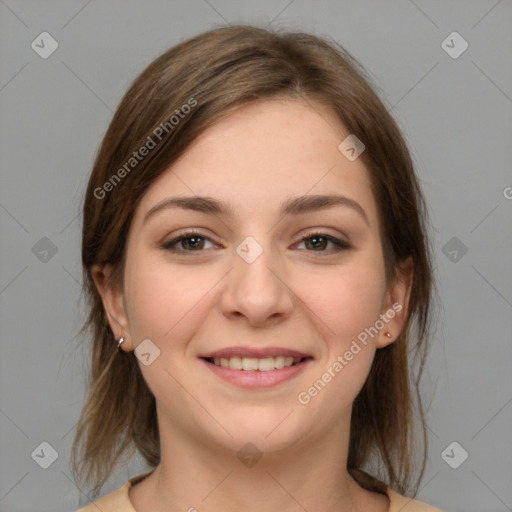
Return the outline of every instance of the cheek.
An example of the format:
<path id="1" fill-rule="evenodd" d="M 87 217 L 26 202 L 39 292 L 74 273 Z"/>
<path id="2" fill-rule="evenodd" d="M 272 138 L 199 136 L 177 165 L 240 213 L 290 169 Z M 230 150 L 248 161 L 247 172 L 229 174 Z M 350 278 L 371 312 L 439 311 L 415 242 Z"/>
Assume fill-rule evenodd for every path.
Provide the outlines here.
<path id="1" fill-rule="evenodd" d="M 208 279 L 199 279 L 198 273 L 183 269 L 175 265 L 169 265 L 143 255 L 134 254 L 132 259 L 133 265 L 128 260 L 125 278 L 125 289 L 131 333 L 136 343 L 145 338 L 150 338 L 162 349 L 167 339 L 172 339 L 178 342 L 184 334 L 183 329 L 193 324 L 194 306 L 199 304 L 208 287 Z"/>
<path id="2" fill-rule="evenodd" d="M 323 275 L 317 274 L 302 280 L 304 301 L 308 308 L 316 314 L 312 316 L 323 339 L 325 352 L 323 356 L 325 362 L 307 388 L 303 389 L 298 401 L 308 406 L 303 410 L 309 415 L 324 415 L 327 422 L 337 422 L 341 411 L 349 409 L 367 378 L 373 361 L 376 348 L 374 326 L 379 317 L 385 285 L 384 277 L 373 257 L 369 257 L 365 265 L 361 258 L 357 263 L 340 266 L 336 270 Z"/>
<path id="3" fill-rule="evenodd" d="M 321 272 L 303 274 L 309 276 L 300 278 L 301 299 L 317 316 L 323 326 L 322 330 L 333 343 L 344 345 L 366 328 L 372 326 L 378 318 L 385 289 L 385 281 L 381 265 L 370 255 L 366 257 L 355 258 L 349 264 L 332 267 L 328 273 L 323 268 Z"/>

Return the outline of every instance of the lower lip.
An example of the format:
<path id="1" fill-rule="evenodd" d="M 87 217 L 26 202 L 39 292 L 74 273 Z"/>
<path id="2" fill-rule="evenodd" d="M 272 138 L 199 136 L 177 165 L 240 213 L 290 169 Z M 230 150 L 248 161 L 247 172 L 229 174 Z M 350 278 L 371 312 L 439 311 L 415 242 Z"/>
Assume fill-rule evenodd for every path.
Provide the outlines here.
<path id="1" fill-rule="evenodd" d="M 295 365 L 267 371 L 252 370 L 254 371 L 236 370 L 216 365 L 207 361 L 206 359 L 201 359 L 204 363 L 212 372 L 225 381 L 234 385 L 247 389 L 257 389 L 274 387 L 297 376 L 306 369 L 306 368 L 314 359 L 308 358 Z"/>

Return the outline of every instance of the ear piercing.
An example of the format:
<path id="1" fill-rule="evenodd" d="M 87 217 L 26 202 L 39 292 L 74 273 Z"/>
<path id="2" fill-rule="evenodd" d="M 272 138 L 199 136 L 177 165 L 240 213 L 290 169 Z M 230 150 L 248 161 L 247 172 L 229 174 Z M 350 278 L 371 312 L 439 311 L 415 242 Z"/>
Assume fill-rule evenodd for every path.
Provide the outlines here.
<path id="1" fill-rule="evenodd" d="M 386 332 L 385 335 L 387 338 L 391 338 L 393 336 L 388 332 Z"/>

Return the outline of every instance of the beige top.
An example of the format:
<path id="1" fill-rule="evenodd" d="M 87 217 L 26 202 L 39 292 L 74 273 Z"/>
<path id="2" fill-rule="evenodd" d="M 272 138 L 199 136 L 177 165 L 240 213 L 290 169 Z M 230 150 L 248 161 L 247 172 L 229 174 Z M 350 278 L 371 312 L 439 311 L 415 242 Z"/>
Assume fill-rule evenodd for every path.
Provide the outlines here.
<path id="1" fill-rule="evenodd" d="M 116 491 L 103 497 L 75 512 L 97 512 L 101 509 L 101 512 L 136 512 L 129 499 L 128 491 L 131 486 L 136 484 L 150 474 L 153 470 L 129 479 L 125 485 Z M 441 512 L 443 511 L 425 504 L 419 501 L 403 496 L 387 487 L 386 492 L 390 501 L 390 505 L 389 512 Z"/>

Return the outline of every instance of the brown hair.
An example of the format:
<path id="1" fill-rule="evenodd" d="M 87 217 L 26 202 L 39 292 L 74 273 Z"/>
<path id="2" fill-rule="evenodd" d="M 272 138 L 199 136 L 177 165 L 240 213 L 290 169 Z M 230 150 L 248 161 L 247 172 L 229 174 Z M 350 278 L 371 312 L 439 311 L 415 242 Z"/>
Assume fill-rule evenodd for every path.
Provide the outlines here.
<path id="1" fill-rule="evenodd" d="M 426 356 L 429 330 L 432 286 L 430 246 L 426 235 L 427 212 L 406 144 L 397 125 L 373 89 L 363 68 L 350 54 L 336 43 L 309 34 L 280 32 L 247 26 L 228 26 L 208 31 L 170 49 L 151 63 L 133 83 L 122 99 L 105 135 L 94 164 L 86 192 L 83 211 L 82 256 L 85 294 L 90 312 L 81 332 L 89 330 L 92 337 L 92 362 L 87 399 L 79 419 L 72 449 L 72 471 L 79 479 L 92 484 L 95 497 L 127 449 L 131 448 L 130 456 L 138 450 L 150 466 L 156 466 L 161 461 L 155 399 L 142 376 L 135 355 L 118 349 L 91 274 L 92 265 L 105 263 L 114 265 L 113 280 L 122 285 L 126 238 L 134 211 L 148 187 L 183 153 L 194 139 L 220 119 L 249 102 L 278 96 L 320 102 L 330 108 L 345 127 L 365 144 L 366 148 L 361 157 L 369 173 L 380 216 L 382 241 L 388 281 L 397 276 L 398 264 L 411 256 L 415 266 L 406 325 L 396 341 L 377 351 L 367 380 L 353 404 L 348 462 L 348 469 L 363 487 L 382 491 L 382 486 L 362 471 L 364 467 L 401 493 L 416 493 L 424 471 L 427 446 L 424 416 L 418 386 Z M 421 421 L 423 450 L 417 464 L 413 424 L 415 402 L 417 398 L 418 415 Z M 126 164 L 138 149 L 165 130 L 156 146 L 130 169 Z M 411 348 L 419 359 L 417 375 L 412 379 L 408 361 Z M 417 327 L 412 347 L 410 341 L 413 324 Z M 416 470 L 420 474 L 412 488 L 411 481 Z M 176 124 L 169 119 L 185 112 Z"/>

